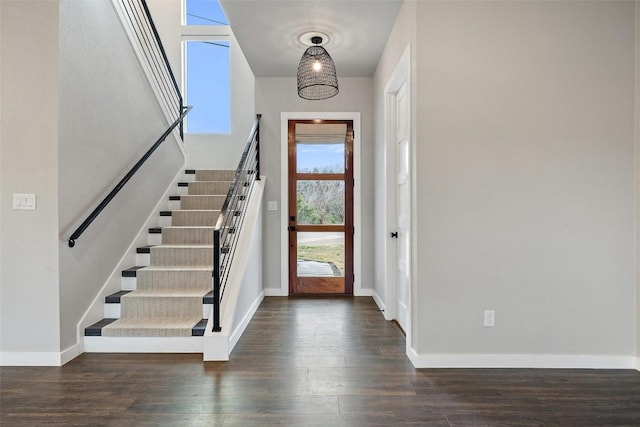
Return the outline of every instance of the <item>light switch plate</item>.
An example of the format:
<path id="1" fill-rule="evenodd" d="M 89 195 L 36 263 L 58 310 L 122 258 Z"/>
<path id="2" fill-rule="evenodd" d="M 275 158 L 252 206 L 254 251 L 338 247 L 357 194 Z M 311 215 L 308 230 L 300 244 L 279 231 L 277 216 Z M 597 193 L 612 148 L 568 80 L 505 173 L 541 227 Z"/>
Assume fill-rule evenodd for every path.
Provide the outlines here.
<path id="1" fill-rule="evenodd" d="M 36 210 L 36 194 L 18 193 L 13 193 L 13 210 Z"/>
<path id="2" fill-rule="evenodd" d="M 267 210 L 271 211 L 275 211 L 278 209 L 278 205 L 277 201 L 268 201 L 268 203 Z"/>

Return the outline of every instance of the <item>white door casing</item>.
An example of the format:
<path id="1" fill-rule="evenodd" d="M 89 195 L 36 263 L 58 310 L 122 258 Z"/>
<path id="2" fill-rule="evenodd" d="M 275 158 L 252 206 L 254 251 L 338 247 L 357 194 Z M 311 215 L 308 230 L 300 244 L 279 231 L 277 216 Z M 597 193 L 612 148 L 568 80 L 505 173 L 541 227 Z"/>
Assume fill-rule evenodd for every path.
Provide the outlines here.
<path id="1" fill-rule="evenodd" d="M 384 250 L 385 256 L 385 292 L 384 299 L 385 319 L 396 320 L 405 331 L 407 354 L 412 350 L 412 331 L 413 319 L 412 300 L 414 293 L 414 270 L 415 242 L 412 237 L 415 226 L 413 219 L 414 207 L 412 201 L 415 190 L 413 180 L 415 175 L 413 154 L 415 150 L 412 134 L 411 69 L 411 45 L 407 45 L 403 54 L 397 63 L 385 87 L 385 167 L 385 219 L 387 236 Z M 398 233 L 396 239 L 392 233 Z"/>
<path id="2" fill-rule="evenodd" d="M 354 139 L 353 144 L 353 174 L 355 182 L 353 197 L 353 219 L 355 231 L 353 246 L 353 263 L 355 278 L 353 286 L 353 296 L 372 296 L 372 289 L 363 288 L 362 277 L 362 240 L 361 236 L 362 230 L 361 226 L 362 220 L 361 197 L 361 166 L 360 162 L 361 138 L 361 112 L 281 112 L 281 147 L 280 158 L 281 164 L 280 203 L 281 241 L 280 245 L 281 263 L 281 281 L 279 289 L 269 288 L 265 289 L 265 296 L 289 296 L 289 266 L 288 253 L 289 249 L 288 240 L 288 159 L 288 120 L 311 120 L 315 119 L 332 120 L 353 120 Z"/>
<path id="3" fill-rule="evenodd" d="M 410 121 L 409 114 L 410 109 L 408 103 L 407 83 L 404 82 L 394 97 L 395 101 L 394 137 L 395 149 L 395 209 L 397 241 L 396 250 L 396 320 L 406 333 L 408 329 L 408 311 L 410 279 L 410 230 L 411 226 L 410 207 L 410 129 L 409 125 Z"/>

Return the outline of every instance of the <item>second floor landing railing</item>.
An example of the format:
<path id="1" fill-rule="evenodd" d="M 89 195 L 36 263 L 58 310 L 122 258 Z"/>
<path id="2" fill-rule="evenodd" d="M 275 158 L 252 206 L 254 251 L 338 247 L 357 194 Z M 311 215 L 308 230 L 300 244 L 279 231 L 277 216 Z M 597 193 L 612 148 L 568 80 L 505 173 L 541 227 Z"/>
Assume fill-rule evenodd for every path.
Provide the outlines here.
<path id="1" fill-rule="evenodd" d="M 258 114 L 251 130 L 238 166 L 236 170 L 234 180 L 229 190 L 215 226 L 213 238 L 214 245 L 213 252 L 213 332 L 221 331 L 220 307 L 229 278 L 231 265 L 237 250 L 238 239 L 245 216 L 249 198 L 254 182 L 260 179 L 260 114 Z"/>

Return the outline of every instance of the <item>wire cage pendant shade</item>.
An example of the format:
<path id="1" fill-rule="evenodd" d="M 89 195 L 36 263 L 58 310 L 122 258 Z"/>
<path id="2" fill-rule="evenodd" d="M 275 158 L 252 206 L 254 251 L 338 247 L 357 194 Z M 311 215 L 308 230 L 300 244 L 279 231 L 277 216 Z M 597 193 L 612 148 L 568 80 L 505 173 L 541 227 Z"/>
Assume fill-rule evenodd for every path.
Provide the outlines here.
<path id="1" fill-rule="evenodd" d="M 316 45 L 309 47 L 304 53 L 297 68 L 297 79 L 298 95 L 302 98 L 310 100 L 319 100 L 331 98 L 339 92 L 338 83 L 334 61 L 329 54 L 323 47 L 318 45 L 322 42 L 322 37 L 313 37 L 311 41 Z"/>

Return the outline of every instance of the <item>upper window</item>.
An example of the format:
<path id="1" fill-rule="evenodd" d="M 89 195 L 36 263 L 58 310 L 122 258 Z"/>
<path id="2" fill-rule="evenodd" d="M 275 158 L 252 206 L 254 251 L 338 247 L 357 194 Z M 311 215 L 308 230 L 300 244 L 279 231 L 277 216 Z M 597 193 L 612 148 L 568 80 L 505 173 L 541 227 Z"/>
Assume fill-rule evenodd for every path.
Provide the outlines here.
<path id="1" fill-rule="evenodd" d="M 229 42 L 217 40 L 203 40 L 197 41 L 191 40 L 186 42 L 185 56 L 186 80 L 186 103 L 194 107 L 186 118 L 186 133 L 208 133 L 221 134 L 230 133 L 230 91 Z"/>
<path id="2" fill-rule="evenodd" d="M 228 22 L 220 5 L 218 0 L 185 0 L 185 17 L 184 21 L 186 25 L 228 25 Z"/>

